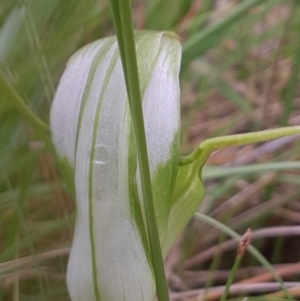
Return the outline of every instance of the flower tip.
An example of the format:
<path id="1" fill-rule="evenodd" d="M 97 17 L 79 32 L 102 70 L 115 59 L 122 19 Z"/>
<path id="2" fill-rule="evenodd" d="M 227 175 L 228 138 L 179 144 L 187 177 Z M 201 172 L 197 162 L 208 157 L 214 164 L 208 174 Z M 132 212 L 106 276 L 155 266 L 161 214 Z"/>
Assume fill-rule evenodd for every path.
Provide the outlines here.
<path id="1" fill-rule="evenodd" d="M 180 43 L 181 41 L 181 37 L 175 33 L 173 32 L 172 32 L 167 31 L 163 33 L 168 37 L 172 39 L 175 39 L 179 41 Z"/>
<path id="2" fill-rule="evenodd" d="M 238 246 L 238 252 L 237 252 L 240 257 L 243 256 L 251 242 L 252 232 L 250 228 L 249 227 L 243 236 Z"/>

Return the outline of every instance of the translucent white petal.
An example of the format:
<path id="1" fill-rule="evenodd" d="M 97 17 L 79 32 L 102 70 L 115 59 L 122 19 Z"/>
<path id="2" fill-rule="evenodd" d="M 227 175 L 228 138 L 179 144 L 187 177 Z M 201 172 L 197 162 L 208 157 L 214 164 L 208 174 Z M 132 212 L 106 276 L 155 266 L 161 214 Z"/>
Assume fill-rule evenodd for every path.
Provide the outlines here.
<path id="1" fill-rule="evenodd" d="M 77 208 L 77 218 L 73 244 L 69 261 L 67 281 L 71 299 L 75 301 L 109 301 L 114 300 L 137 301 L 153 301 L 155 287 L 144 219 L 142 215 L 143 201 L 139 192 L 140 182 L 137 166 L 137 160 L 127 96 L 121 62 L 115 37 L 98 41 L 85 47 L 73 56 L 60 82 L 53 105 L 51 115 L 51 126 L 54 144 L 60 157 L 67 158 L 74 167 Z M 176 178 L 179 152 L 179 87 L 178 76 L 180 61 L 180 43 L 163 33 L 139 32 L 135 36 L 144 113 L 151 174 L 155 180 L 158 169 L 162 166 L 163 179 L 154 190 L 156 211 L 162 236 L 166 233 L 170 205 L 171 187 L 173 183 L 169 178 Z"/>

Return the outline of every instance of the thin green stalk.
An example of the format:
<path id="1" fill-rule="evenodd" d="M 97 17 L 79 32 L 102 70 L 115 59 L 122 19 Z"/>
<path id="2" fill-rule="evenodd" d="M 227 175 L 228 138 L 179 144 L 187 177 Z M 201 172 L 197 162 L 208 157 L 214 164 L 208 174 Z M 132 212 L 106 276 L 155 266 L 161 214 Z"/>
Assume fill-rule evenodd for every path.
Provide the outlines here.
<path id="1" fill-rule="evenodd" d="M 205 155 L 210 154 L 212 151 L 226 147 L 233 146 L 249 144 L 276 139 L 281 137 L 295 135 L 300 134 L 300 126 L 294 126 L 290 127 L 286 127 L 275 129 L 267 130 L 251 133 L 233 135 L 218 137 L 207 139 L 200 143 L 200 145 L 190 154 L 184 157 L 180 158 L 180 165 L 186 165 L 191 163 L 199 157 L 201 157 L 205 152 Z M 206 160 L 208 158 L 202 158 Z"/>
<path id="2" fill-rule="evenodd" d="M 16 108 L 21 114 L 24 118 L 32 127 L 35 131 L 40 133 L 44 136 L 50 137 L 50 130 L 47 124 L 37 117 L 26 104 L 18 93 L 13 87 L 6 79 L 4 74 L 0 71 L 0 86 L 2 89 L 7 95 L 13 103 Z"/>
<path id="3" fill-rule="evenodd" d="M 226 283 L 225 290 L 221 297 L 220 301 L 225 301 L 228 295 L 229 289 L 233 282 L 242 257 L 246 251 L 251 242 L 251 230 L 252 229 L 248 228 L 244 235 L 239 243 L 237 251 L 237 255 L 233 266 L 230 272 L 228 279 Z"/>
<path id="4" fill-rule="evenodd" d="M 229 290 L 231 285 L 232 285 L 234 278 L 240 263 L 242 257 L 239 255 L 237 255 L 233 266 L 231 270 L 227 281 L 226 284 L 224 293 L 223 293 L 221 298 L 220 301 L 225 301 L 228 295 Z"/>
<path id="5" fill-rule="evenodd" d="M 292 161 L 288 162 L 278 162 L 262 163 L 240 166 L 227 167 L 213 166 L 208 165 L 204 167 L 203 173 L 203 177 L 205 180 L 216 179 L 229 178 L 236 175 L 240 177 L 257 173 L 258 174 L 262 174 L 266 173 L 270 171 L 281 171 L 289 169 L 300 169 L 300 161 Z M 213 192 L 213 198 L 215 198 L 214 194 L 223 195 L 218 190 Z M 212 198 L 212 194 L 208 197 Z M 236 179 L 237 177 L 233 178 Z"/>
<path id="6" fill-rule="evenodd" d="M 254 246 L 250 245 L 248 248 L 248 250 L 257 260 L 259 262 L 268 270 L 273 277 L 280 285 L 285 294 L 286 297 L 290 300 L 294 300 L 294 299 L 289 292 L 285 286 L 283 281 L 279 275 L 276 272 L 273 267 L 268 261 Z M 196 212 L 194 216 L 201 221 L 204 222 L 225 233 L 229 236 L 233 238 L 238 241 L 242 241 L 242 237 L 234 231 L 227 226 L 220 222 L 204 214 L 197 212 Z"/>
<path id="7" fill-rule="evenodd" d="M 160 301 L 169 301 L 168 290 L 165 275 L 161 250 L 153 201 L 150 171 L 149 166 L 145 132 L 142 108 L 142 103 L 139 82 L 136 54 L 131 15 L 130 2 L 123 0 L 110 0 L 120 51 L 130 107 L 135 139 L 137 150 L 143 194 L 150 248 L 153 265 L 156 281 L 157 296 Z"/>

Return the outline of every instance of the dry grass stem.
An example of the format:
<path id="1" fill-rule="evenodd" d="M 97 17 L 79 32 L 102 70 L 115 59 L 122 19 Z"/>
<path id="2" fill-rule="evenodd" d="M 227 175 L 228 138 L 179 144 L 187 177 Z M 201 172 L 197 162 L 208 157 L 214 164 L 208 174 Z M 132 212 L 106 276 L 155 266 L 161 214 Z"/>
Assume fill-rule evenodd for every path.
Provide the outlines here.
<path id="1" fill-rule="evenodd" d="M 198 266 L 202 264 L 206 261 L 212 258 L 219 249 L 220 254 L 233 249 L 240 243 L 232 239 L 230 239 L 221 244 L 217 246 L 213 246 L 198 254 L 186 260 L 184 266 L 186 270 L 193 268 L 194 266 Z M 271 238 L 272 237 L 300 236 L 300 226 L 285 226 L 287 227 L 281 226 L 283 227 L 270 227 L 252 231 L 251 238 L 252 241 L 259 239 Z"/>

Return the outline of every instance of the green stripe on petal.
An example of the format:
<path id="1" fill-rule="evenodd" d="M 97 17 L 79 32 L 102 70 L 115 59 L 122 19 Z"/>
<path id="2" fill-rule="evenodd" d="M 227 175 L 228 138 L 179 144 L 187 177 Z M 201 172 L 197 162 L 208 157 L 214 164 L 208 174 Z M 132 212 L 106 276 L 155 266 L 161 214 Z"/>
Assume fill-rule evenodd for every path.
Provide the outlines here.
<path id="1" fill-rule="evenodd" d="M 179 158 L 179 149 L 180 137 L 179 133 L 180 127 L 180 99 L 179 76 L 179 69 L 181 57 L 181 48 L 179 42 L 164 34 L 160 46 L 160 50 L 147 87 L 143 100 L 143 109 L 150 168 L 152 183 L 154 203 L 160 239 L 162 249 L 166 239 L 169 215 L 171 207 L 171 203 L 178 166 Z"/>

